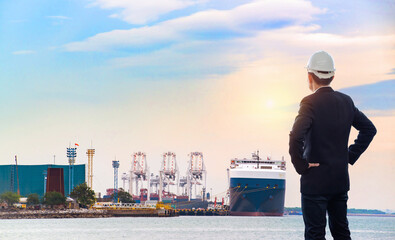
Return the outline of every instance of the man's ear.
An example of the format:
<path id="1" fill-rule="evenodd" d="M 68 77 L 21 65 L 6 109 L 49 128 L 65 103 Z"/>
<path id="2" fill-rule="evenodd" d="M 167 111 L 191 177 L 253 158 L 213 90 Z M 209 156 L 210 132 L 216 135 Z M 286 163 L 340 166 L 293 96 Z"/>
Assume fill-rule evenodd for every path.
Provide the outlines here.
<path id="1" fill-rule="evenodd" d="M 312 74 L 308 74 L 308 78 L 309 84 L 312 84 L 313 80 L 313 79 L 311 75 Z"/>
<path id="2" fill-rule="evenodd" d="M 308 86 L 311 91 L 313 91 L 313 78 L 310 73 L 309 75 L 308 73 Z"/>

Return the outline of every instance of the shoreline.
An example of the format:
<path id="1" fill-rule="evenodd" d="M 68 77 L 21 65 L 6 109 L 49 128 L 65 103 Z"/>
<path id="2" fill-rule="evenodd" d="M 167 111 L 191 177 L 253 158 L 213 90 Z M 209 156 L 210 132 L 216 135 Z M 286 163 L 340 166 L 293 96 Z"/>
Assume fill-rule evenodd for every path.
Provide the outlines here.
<path id="1" fill-rule="evenodd" d="M 347 216 L 360 216 L 375 217 L 395 217 L 395 214 L 357 214 L 349 213 L 351 214 L 347 214 Z"/>
<path id="2" fill-rule="evenodd" d="M 22 210 L 0 211 L 0 219 L 36 219 L 57 218 L 102 218 L 111 217 L 110 214 L 103 210 L 90 210 L 84 209 L 82 210 L 69 209 L 65 210 Z"/>
<path id="3" fill-rule="evenodd" d="M 207 216 L 204 214 L 186 214 L 182 212 L 173 210 L 157 209 L 150 209 L 128 210 L 104 210 L 82 209 L 75 209 L 57 210 L 48 209 L 46 210 L 6 210 L 0 211 L 0 219 L 48 219 L 71 218 L 98 218 L 121 217 L 167 217 L 190 216 Z M 395 214 L 349 214 L 346 216 L 379 217 L 395 217 Z M 303 216 L 298 214 L 284 214 L 284 216 Z M 213 216 L 227 216 L 227 214 L 216 214 Z"/>
<path id="4" fill-rule="evenodd" d="M 12 210 L 0 211 L 0 219 L 44 219 L 67 218 L 97 218 L 120 217 L 173 217 L 178 216 L 174 210 L 156 209 L 125 210 L 103 210 L 81 209 L 76 209 L 56 210 L 48 209 L 46 210 Z"/>

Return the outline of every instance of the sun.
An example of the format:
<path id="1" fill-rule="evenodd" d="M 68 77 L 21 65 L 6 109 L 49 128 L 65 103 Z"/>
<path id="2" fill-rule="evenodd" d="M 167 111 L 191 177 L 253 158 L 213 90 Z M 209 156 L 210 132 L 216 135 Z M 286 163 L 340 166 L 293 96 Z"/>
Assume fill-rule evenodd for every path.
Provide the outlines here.
<path id="1" fill-rule="evenodd" d="M 270 99 L 266 101 L 266 108 L 271 109 L 273 108 L 275 104 L 273 100 L 271 99 Z"/>

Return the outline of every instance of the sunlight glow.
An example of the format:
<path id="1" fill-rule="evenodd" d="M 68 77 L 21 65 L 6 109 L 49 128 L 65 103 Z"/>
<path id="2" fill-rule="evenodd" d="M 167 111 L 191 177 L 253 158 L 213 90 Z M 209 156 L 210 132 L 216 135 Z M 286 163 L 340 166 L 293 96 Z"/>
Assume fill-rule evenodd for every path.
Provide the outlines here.
<path id="1" fill-rule="evenodd" d="M 275 104 L 273 100 L 271 99 L 270 99 L 266 101 L 266 108 L 271 109 L 273 108 Z"/>

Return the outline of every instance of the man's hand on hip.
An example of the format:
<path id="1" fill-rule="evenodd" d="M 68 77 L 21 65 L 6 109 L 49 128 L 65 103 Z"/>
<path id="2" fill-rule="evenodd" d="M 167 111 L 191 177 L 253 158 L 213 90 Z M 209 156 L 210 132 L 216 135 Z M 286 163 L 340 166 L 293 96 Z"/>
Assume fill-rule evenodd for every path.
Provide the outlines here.
<path id="1" fill-rule="evenodd" d="M 309 167 L 307 168 L 316 167 L 317 167 L 321 164 L 317 163 L 309 163 Z"/>

